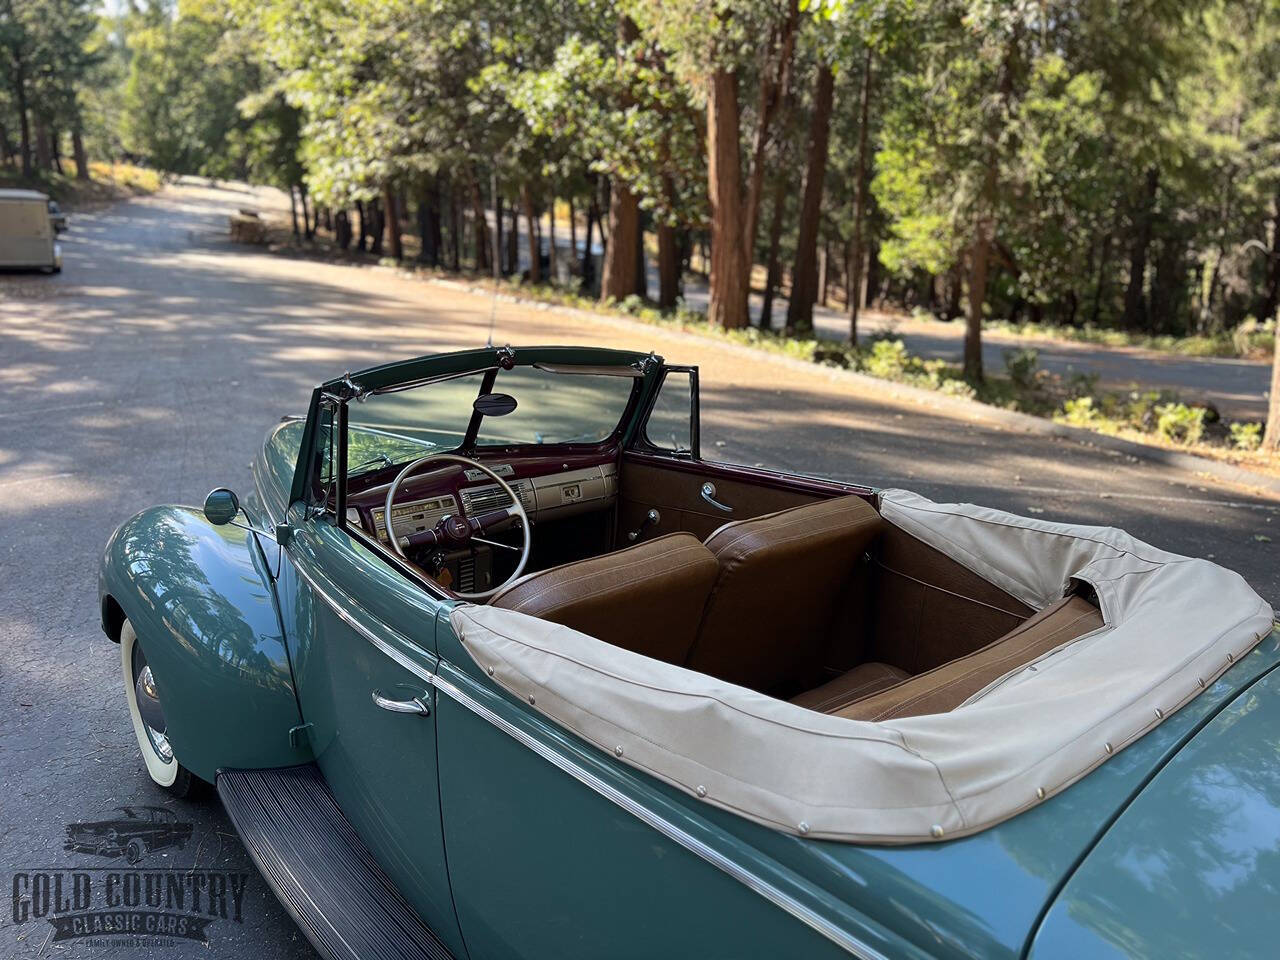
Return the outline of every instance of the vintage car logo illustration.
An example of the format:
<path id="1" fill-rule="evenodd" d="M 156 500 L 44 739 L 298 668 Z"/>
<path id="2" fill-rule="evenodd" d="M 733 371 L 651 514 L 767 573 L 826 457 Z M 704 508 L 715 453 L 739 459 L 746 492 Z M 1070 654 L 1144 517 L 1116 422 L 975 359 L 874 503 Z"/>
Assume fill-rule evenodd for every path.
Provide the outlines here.
<path id="1" fill-rule="evenodd" d="M 129 804 L 94 819 L 65 824 L 64 851 L 92 861 L 16 869 L 8 879 L 11 896 L 11 920 L 14 925 L 45 921 L 53 927 L 49 941 L 74 941 L 92 947 L 115 948 L 131 944 L 164 947 L 190 940 L 208 944 L 218 921 L 244 923 L 244 899 L 252 873 L 246 871 L 205 869 L 166 862 L 165 866 L 143 863 L 150 855 L 180 851 L 191 845 L 194 824 L 180 820 L 169 808 Z"/>
<path id="2" fill-rule="evenodd" d="M 123 806 L 115 809 L 114 816 L 96 821 L 66 824 L 65 850 L 115 858 L 123 856 L 129 864 L 139 863 L 149 852 L 167 848 L 183 849 L 192 837 L 192 823 L 178 821 L 176 815 L 168 809 L 154 806 Z"/>

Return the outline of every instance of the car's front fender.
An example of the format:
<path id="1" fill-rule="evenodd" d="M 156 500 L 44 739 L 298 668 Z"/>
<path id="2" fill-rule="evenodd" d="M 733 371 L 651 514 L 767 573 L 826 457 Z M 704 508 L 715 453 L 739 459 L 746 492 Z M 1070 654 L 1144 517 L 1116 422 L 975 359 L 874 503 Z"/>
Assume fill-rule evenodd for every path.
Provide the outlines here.
<path id="1" fill-rule="evenodd" d="M 291 736 L 291 730 L 302 725 L 284 638 L 268 567 L 253 536 L 239 527 L 211 525 L 197 509 L 185 507 L 156 507 L 144 511 L 122 525 L 109 540 L 101 565 L 100 594 L 104 631 L 118 642 L 123 617 L 131 622 L 156 680 L 175 757 L 194 774 L 212 782 L 218 769 L 278 767 L 310 761 L 305 739 Z"/>

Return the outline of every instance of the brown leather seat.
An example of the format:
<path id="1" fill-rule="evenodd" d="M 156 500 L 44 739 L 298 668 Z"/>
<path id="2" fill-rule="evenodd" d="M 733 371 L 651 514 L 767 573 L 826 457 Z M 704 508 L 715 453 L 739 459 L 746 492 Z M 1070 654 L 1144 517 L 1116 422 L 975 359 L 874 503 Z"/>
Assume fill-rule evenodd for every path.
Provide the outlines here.
<path id="1" fill-rule="evenodd" d="M 709 536 L 705 544 L 719 562 L 721 571 L 709 598 L 699 631 L 686 664 L 688 668 L 762 691 L 795 690 L 818 677 L 830 629 L 854 569 L 884 524 L 877 511 L 859 496 L 848 496 L 795 507 L 765 516 L 726 524 Z"/>
<path id="2" fill-rule="evenodd" d="M 893 686 L 910 677 L 905 671 L 892 665 L 878 662 L 868 662 L 859 665 L 823 685 L 791 699 L 792 703 L 820 712 L 832 712 L 851 703 Z"/>
<path id="3" fill-rule="evenodd" d="M 694 639 L 705 603 L 720 568 L 712 553 L 690 533 L 674 533 L 608 554 L 543 570 L 524 576 L 500 590 L 489 600 L 491 605 L 525 613 L 566 626 L 618 646 L 676 664 L 684 663 Z"/>
<path id="4" fill-rule="evenodd" d="M 863 684 L 874 675 L 866 668 L 886 666 L 882 664 L 864 664 L 826 684 L 793 699 L 799 705 L 850 719 L 876 721 L 950 711 L 1002 676 L 1033 661 L 1057 647 L 1104 626 L 1100 610 L 1082 596 L 1072 595 L 1038 612 L 1009 633 L 977 651 L 911 677 L 873 689 Z"/>

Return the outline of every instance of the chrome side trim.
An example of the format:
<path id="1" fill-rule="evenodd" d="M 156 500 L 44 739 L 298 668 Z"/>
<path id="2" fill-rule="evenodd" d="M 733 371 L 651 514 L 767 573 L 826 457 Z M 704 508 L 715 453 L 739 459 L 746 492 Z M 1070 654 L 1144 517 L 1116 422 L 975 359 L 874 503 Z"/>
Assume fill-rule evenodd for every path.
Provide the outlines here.
<path id="1" fill-rule="evenodd" d="M 513 725 L 446 679 L 438 675 L 433 680 L 436 689 L 490 723 L 542 758 L 657 831 L 722 871 L 861 960 L 890 960 L 885 954 L 849 934 L 761 877 L 744 868 L 702 841 Z"/>
<path id="2" fill-rule="evenodd" d="M 294 570 L 339 618 L 399 665 L 454 701 L 488 722 L 554 766 L 682 847 L 728 875 L 860 960 L 892 960 L 886 954 L 845 931 L 763 878 L 738 864 L 715 849 L 512 724 L 449 681 L 419 665 L 362 625 L 323 587 L 295 561 Z"/>

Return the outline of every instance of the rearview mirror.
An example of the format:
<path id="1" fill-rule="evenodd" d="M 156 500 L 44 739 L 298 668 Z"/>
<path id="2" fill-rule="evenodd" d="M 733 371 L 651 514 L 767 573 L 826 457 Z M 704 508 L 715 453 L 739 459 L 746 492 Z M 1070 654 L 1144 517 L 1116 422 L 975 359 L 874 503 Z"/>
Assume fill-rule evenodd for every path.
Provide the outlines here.
<path id="1" fill-rule="evenodd" d="M 240 506 L 237 495 L 231 490 L 227 488 L 216 488 L 207 495 L 203 509 L 204 515 L 209 522 L 215 525 L 224 525 L 231 522 L 240 513 Z"/>

